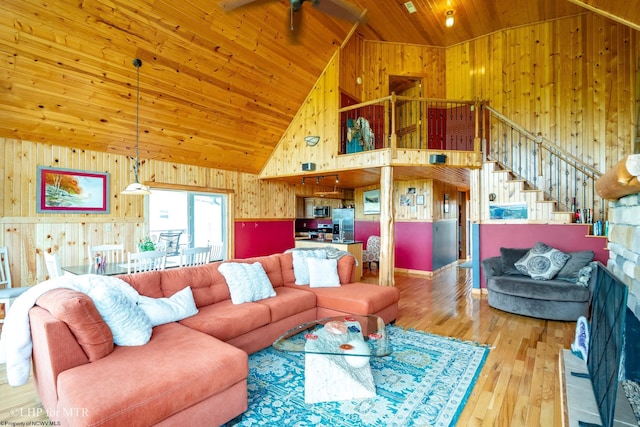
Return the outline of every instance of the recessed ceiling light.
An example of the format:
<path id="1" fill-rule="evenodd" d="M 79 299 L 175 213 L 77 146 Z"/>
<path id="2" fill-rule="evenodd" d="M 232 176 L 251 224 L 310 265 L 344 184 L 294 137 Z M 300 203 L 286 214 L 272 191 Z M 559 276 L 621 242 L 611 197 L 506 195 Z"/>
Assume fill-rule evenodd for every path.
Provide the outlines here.
<path id="1" fill-rule="evenodd" d="M 409 13 L 416 13 L 417 11 L 417 10 L 414 5 L 411 1 L 408 1 L 404 3 L 404 4 L 407 9 Z"/>

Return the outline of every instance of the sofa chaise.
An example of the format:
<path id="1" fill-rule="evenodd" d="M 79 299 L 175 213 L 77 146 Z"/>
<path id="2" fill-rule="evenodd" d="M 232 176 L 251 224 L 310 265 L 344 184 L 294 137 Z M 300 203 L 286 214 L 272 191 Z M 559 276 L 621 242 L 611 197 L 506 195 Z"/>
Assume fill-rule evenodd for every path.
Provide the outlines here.
<path id="1" fill-rule="evenodd" d="M 482 261 L 483 272 L 487 289 L 489 306 L 511 313 L 550 320 L 567 321 L 575 321 L 581 316 L 589 316 L 593 289 L 595 285 L 595 275 L 590 275 L 590 264 L 595 254 L 591 251 L 567 252 L 568 257 L 563 266 L 551 279 L 535 279 L 523 273 L 516 267 L 517 263 L 527 256 L 531 248 L 501 248 L 501 256 L 487 258 Z"/>
<path id="2" fill-rule="evenodd" d="M 32 354 L 35 386 L 44 407 L 52 421 L 60 421 L 62 426 L 130 426 L 221 425 L 241 415 L 247 408 L 248 355 L 269 346 L 281 334 L 302 323 L 328 316 L 348 314 L 373 314 L 382 317 L 386 323 L 395 321 L 398 311 L 399 290 L 395 288 L 353 282 L 354 258 L 349 254 L 336 261 L 341 287 L 314 287 L 296 284 L 292 253 L 282 253 L 268 256 L 211 263 L 203 266 L 185 267 L 119 276 L 140 294 L 154 298 L 169 298 L 189 285 L 198 313 L 182 320 L 154 326 L 148 343 L 138 346 L 115 346 L 88 295 L 69 289 L 54 289 L 43 295 L 29 313 L 33 344 Z M 271 283 L 275 297 L 234 305 L 229 285 L 220 270 L 221 266 L 232 261 L 236 263 L 261 264 Z"/>

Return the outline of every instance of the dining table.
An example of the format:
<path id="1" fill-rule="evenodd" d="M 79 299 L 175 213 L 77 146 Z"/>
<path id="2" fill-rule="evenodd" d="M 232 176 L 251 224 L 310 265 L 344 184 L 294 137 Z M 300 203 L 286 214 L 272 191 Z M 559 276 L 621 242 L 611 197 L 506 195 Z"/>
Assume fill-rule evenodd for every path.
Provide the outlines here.
<path id="1" fill-rule="evenodd" d="M 61 267 L 61 269 L 74 275 L 95 274 L 108 276 L 126 274 L 128 273 L 128 263 L 108 263 L 99 268 L 96 263 L 91 264 L 87 264 L 71 266 Z M 166 260 L 165 268 L 174 268 L 179 266 L 178 262 Z"/>

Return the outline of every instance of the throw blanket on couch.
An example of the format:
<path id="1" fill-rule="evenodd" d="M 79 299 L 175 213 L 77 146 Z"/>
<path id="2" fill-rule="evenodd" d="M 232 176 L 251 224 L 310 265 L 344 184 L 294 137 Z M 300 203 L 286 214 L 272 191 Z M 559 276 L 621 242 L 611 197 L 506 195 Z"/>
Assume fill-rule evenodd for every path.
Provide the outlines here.
<path id="1" fill-rule="evenodd" d="M 284 252 L 307 251 L 314 251 L 320 249 L 325 251 L 328 259 L 334 259 L 338 260 L 344 256 L 351 254 L 346 251 L 341 250 L 331 246 L 326 246 L 323 248 L 291 248 Z M 357 265 L 358 261 L 359 260 L 355 260 Z"/>
<path id="2" fill-rule="evenodd" d="M 107 320 L 108 313 L 101 311 L 100 305 L 96 298 L 97 294 L 104 294 L 102 290 L 108 289 L 120 294 L 130 301 L 135 305 L 140 297 L 138 293 L 127 283 L 117 278 L 97 275 L 65 275 L 38 284 L 30 288 L 15 300 L 6 316 L 0 339 L 0 363 L 6 363 L 7 376 L 9 384 L 13 386 L 24 385 L 28 380 L 30 372 L 31 362 L 32 344 L 29 320 L 29 310 L 33 307 L 40 296 L 53 289 L 66 288 L 80 291 L 92 297 L 97 309 L 110 327 L 112 326 Z M 147 342 L 151 334 L 151 325 L 147 317 L 149 332 Z M 144 311 L 140 322 L 145 322 Z M 144 339 L 144 332 L 140 339 Z M 98 288 L 102 292 L 97 292 Z"/>
<path id="3" fill-rule="evenodd" d="M 344 256 L 349 255 L 351 253 L 329 246 L 322 248 L 293 248 L 286 251 L 285 253 L 292 253 L 293 261 L 293 266 L 296 285 L 302 285 L 311 284 L 310 272 L 307 263 L 307 258 L 333 259 L 338 260 Z M 339 282 L 337 275 L 336 275 L 335 279 Z"/>

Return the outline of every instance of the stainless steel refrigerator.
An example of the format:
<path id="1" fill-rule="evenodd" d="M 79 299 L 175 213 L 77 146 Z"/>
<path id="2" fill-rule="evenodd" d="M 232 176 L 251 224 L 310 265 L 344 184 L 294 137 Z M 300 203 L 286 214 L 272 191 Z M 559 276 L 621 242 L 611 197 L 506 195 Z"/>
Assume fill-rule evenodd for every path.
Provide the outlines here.
<path id="1" fill-rule="evenodd" d="M 340 208 L 332 210 L 333 235 L 332 242 L 353 242 L 355 238 L 354 228 L 355 218 L 355 210 L 348 208 Z"/>

